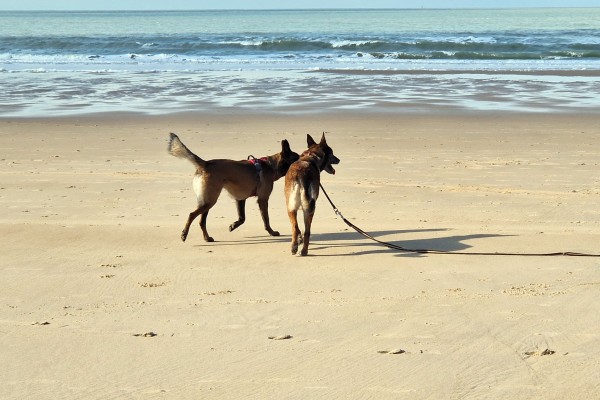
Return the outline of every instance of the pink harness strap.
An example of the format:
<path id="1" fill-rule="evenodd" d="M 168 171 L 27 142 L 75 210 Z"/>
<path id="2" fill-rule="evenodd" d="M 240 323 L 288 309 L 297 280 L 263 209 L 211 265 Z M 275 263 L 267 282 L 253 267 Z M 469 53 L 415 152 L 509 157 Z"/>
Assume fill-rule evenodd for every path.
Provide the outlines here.
<path id="1" fill-rule="evenodd" d="M 267 163 L 267 157 L 263 157 L 259 159 L 255 158 L 255 157 L 251 155 L 249 156 L 248 157 L 248 162 L 252 164 L 255 168 L 260 181 L 260 174 L 263 168 L 263 163 Z M 257 191 L 256 187 L 251 196 L 257 196 Z"/>
<path id="2" fill-rule="evenodd" d="M 249 156 L 248 157 L 248 162 L 249 162 L 254 165 L 258 174 L 262 169 L 262 164 L 265 163 L 266 163 L 267 159 L 266 157 L 261 157 L 263 158 L 258 159 L 251 155 Z"/>

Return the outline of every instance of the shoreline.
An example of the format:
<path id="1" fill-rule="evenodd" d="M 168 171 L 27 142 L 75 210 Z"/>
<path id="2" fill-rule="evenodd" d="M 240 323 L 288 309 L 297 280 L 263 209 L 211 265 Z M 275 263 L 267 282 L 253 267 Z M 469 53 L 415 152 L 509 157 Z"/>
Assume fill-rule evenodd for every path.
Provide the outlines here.
<path id="1" fill-rule="evenodd" d="M 103 112 L 136 112 L 152 114 L 168 114 L 186 112 L 246 114 L 256 112 L 262 113 L 305 114 L 326 112 L 373 113 L 420 113 L 485 112 L 594 113 L 600 106 L 600 99 L 593 94 L 600 90 L 598 78 L 600 71 L 566 71 L 532 72 L 494 71 L 487 73 L 460 71 L 383 71 L 343 70 L 301 71 L 262 70 L 258 71 L 212 71 L 199 73 L 188 71 L 145 73 L 119 71 L 91 73 L 77 72 L 9 73 L 12 81 L 0 85 L 0 105 L 3 109 L 0 118 L 41 116 L 54 114 L 67 116 Z"/>
<path id="2" fill-rule="evenodd" d="M 114 120 L 124 121 L 174 119 L 193 120 L 228 118 L 236 119 L 241 118 L 257 119 L 268 118 L 280 119 L 329 118 L 362 118 L 366 119 L 391 118 L 461 118 L 492 118 L 504 116 L 519 118 L 567 118 L 577 116 L 594 118 L 597 114 L 594 108 L 564 108 L 553 112 L 541 111 L 505 109 L 498 110 L 490 109 L 474 109 L 450 107 L 439 104 L 427 104 L 403 105 L 382 103 L 376 106 L 327 108 L 319 109 L 311 107 L 294 107 L 287 109 L 279 109 L 269 110 L 264 108 L 234 107 L 211 108 L 206 110 L 181 110 L 166 112 L 128 110 L 128 111 L 95 111 L 66 114 L 57 113 L 53 115 L 47 113 L 38 115 L 16 116 L 0 116 L 0 122 L 22 121 L 93 120 L 101 121 Z"/>
<path id="3" fill-rule="evenodd" d="M 596 77 L 600 76 L 600 69 L 529 69 L 525 68 L 506 68 L 486 69 L 482 68 L 466 69 L 438 69 L 432 68 L 424 70 L 414 69 L 379 69 L 325 68 L 308 71 L 306 73 L 327 73 L 338 74 L 361 75 L 483 75 L 487 76 L 494 75 L 503 75 L 546 76 L 575 77 Z"/>

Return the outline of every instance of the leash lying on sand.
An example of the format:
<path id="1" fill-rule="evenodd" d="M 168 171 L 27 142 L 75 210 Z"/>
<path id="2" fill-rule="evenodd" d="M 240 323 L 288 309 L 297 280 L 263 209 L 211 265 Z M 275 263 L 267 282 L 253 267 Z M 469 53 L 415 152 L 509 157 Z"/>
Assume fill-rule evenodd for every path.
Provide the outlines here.
<path id="1" fill-rule="evenodd" d="M 379 240 L 355 225 L 345 218 L 332 201 L 322 185 L 320 183 L 320 187 L 322 191 L 331 205 L 336 215 L 338 215 L 344 222 L 347 225 L 363 236 L 391 249 L 407 253 L 430 254 L 453 255 L 467 255 L 490 256 L 512 256 L 535 257 L 561 256 L 580 257 L 600 257 L 600 254 L 596 254 L 573 252 L 530 253 L 500 252 L 468 252 L 452 251 L 428 249 L 410 249 L 391 243 Z"/>

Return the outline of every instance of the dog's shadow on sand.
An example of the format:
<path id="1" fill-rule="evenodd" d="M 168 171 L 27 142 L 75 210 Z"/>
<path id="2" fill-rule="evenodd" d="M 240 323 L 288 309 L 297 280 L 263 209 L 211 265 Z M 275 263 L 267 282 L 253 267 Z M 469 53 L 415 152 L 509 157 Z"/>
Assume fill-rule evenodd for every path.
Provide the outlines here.
<path id="1" fill-rule="evenodd" d="M 389 230 L 368 232 L 371 236 L 383 242 L 406 249 L 421 249 L 456 252 L 467 250 L 473 246 L 464 242 L 471 240 L 489 238 L 510 236 L 511 235 L 491 234 L 481 234 L 455 235 L 423 239 L 399 240 L 386 240 L 387 236 L 395 237 L 399 235 L 413 233 L 442 232 L 446 232 L 450 230 L 445 228 L 434 228 L 430 229 L 400 230 Z M 387 247 L 374 241 L 369 240 L 357 232 L 351 231 L 336 233 L 323 233 L 325 234 L 314 233 L 311 237 L 311 243 L 310 250 L 316 251 L 331 248 L 351 247 L 352 248 L 364 248 L 364 250 L 351 251 L 343 254 L 319 254 L 319 256 L 334 256 L 363 255 L 383 253 L 392 253 L 397 256 L 408 257 L 421 257 L 427 255 L 422 253 L 406 251 L 406 252 Z"/>
<path id="2" fill-rule="evenodd" d="M 428 255 L 415 252 L 406 252 L 390 248 L 371 240 L 352 230 L 342 232 L 328 233 L 312 233 L 309 251 L 309 256 L 313 255 L 321 257 L 352 256 L 387 253 L 403 257 L 422 257 Z M 422 239 L 397 240 L 398 235 L 420 233 L 447 232 L 451 230 L 446 228 L 432 228 L 428 229 L 400 230 L 384 230 L 367 232 L 373 237 L 384 242 L 407 249 L 422 249 L 457 252 L 466 250 L 473 247 L 465 242 L 470 240 L 511 236 L 498 234 L 481 234 L 455 235 Z M 248 237 L 240 241 L 217 241 L 209 244 L 195 245 L 198 246 L 226 246 L 243 244 L 252 245 L 271 243 L 283 243 L 290 245 L 290 235 L 283 235 L 278 237 L 260 236 Z M 350 248 L 349 252 L 333 254 L 324 254 L 319 250 L 332 249 Z M 386 237 L 396 238 L 396 240 L 389 241 Z"/>

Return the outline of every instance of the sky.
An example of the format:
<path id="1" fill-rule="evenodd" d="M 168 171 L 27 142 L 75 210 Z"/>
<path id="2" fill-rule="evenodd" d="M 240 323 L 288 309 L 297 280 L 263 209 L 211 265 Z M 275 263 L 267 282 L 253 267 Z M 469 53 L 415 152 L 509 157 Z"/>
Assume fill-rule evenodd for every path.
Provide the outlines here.
<path id="1" fill-rule="evenodd" d="M 254 9 L 309 8 L 448 8 L 479 8 L 528 7 L 600 7 L 600 0 L 456 0 L 315 0 L 304 0 L 292 2 L 277 0 L 137 0 L 0 0 L 0 10 L 169 10 L 192 9 Z"/>

